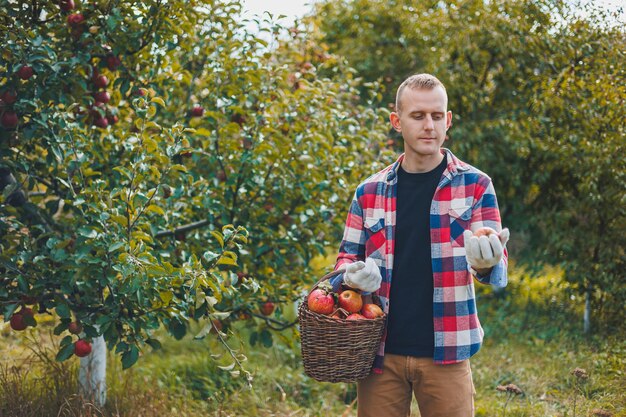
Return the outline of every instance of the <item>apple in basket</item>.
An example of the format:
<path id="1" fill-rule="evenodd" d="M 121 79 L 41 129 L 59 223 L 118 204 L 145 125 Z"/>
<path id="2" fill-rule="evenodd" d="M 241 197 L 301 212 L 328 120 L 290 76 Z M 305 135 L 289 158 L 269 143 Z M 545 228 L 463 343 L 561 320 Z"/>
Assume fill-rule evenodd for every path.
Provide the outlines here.
<path id="1" fill-rule="evenodd" d="M 364 304 L 361 310 L 361 314 L 366 318 L 369 319 L 373 319 L 384 316 L 383 310 L 377 305 L 372 303 L 367 303 L 369 304 Z"/>
<path id="2" fill-rule="evenodd" d="M 345 290 L 339 295 L 338 302 L 340 307 L 344 309 L 350 313 L 358 313 L 361 309 L 363 305 L 363 302 L 361 294 L 355 291 L 351 290 Z"/>
<path id="3" fill-rule="evenodd" d="M 329 283 L 325 282 L 321 284 L 309 294 L 307 301 L 309 310 L 318 313 L 327 315 L 332 313 L 335 309 L 335 300 L 334 295 L 332 292 L 332 288 Z"/>

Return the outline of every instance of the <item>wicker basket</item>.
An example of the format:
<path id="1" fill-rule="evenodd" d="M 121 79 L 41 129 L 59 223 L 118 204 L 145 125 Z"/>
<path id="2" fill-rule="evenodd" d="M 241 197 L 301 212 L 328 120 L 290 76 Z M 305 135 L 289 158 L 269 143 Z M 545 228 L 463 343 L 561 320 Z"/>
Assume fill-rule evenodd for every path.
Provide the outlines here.
<path id="1" fill-rule="evenodd" d="M 353 382 L 364 378 L 369 375 L 382 337 L 386 316 L 374 319 L 356 320 L 335 319 L 328 316 L 313 312 L 308 309 L 307 295 L 300 304 L 298 316 L 300 327 L 302 356 L 305 373 L 316 380 L 326 382 Z M 334 271 L 321 278 L 310 291 L 316 289 L 319 284 L 341 273 Z M 381 306 L 378 298 L 374 296 L 373 301 Z"/>

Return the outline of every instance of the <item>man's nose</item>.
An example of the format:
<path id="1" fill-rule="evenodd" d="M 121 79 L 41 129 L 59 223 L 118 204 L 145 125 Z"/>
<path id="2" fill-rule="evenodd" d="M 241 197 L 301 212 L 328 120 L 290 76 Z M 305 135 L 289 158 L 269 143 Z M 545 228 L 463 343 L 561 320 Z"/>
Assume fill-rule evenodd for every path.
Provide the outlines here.
<path id="1" fill-rule="evenodd" d="M 432 118 L 430 115 L 426 115 L 425 120 L 425 127 L 423 127 L 427 130 L 434 130 L 434 123 Z"/>

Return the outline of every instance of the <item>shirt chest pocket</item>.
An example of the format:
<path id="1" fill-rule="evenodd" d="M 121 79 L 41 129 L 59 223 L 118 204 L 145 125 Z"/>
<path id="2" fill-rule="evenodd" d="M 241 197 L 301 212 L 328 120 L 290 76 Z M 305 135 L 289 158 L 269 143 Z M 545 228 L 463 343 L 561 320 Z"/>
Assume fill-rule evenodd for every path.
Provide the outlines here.
<path id="1" fill-rule="evenodd" d="M 471 206 L 459 206 L 455 207 L 451 207 L 448 212 L 450 223 L 450 238 L 453 246 L 463 246 L 463 232 L 470 229 L 470 225 L 472 213 Z"/>
<path id="2" fill-rule="evenodd" d="M 385 253 L 386 253 L 385 249 L 386 241 L 384 223 L 384 217 L 366 217 L 363 225 L 365 230 L 366 238 L 365 247 L 366 257 L 370 256 L 374 258 L 383 259 Z"/>

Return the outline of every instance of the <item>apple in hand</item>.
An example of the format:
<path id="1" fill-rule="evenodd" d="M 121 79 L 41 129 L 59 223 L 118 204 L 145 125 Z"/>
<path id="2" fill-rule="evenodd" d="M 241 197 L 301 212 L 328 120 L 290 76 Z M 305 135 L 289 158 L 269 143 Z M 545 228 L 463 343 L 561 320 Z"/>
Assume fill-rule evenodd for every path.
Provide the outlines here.
<path id="1" fill-rule="evenodd" d="M 481 227 L 481 228 L 477 230 L 472 234 L 476 237 L 487 236 L 487 237 L 491 235 L 492 234 L 497 234 L 497 232 L 493 229 L 489 227 Z"/>
<path id="2" fill-rule="evenodd" d="M 363 301 L 360 293 L 352 290 L 345 290 L 339 294 L 338 301 L 340 307 L 344 309 L 350 313 L 358 313 L 361 309 L 363 305 Z"/>

